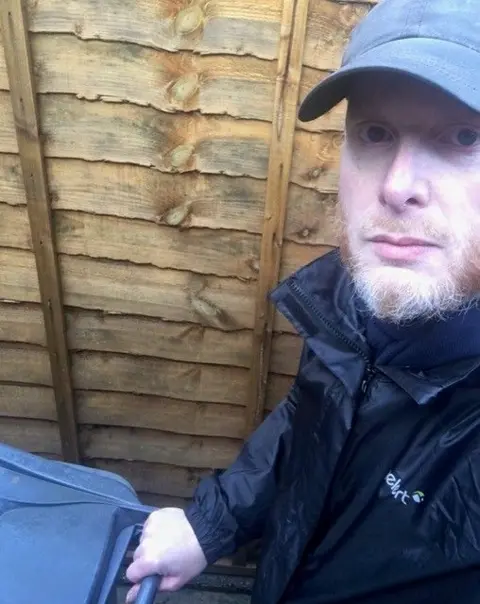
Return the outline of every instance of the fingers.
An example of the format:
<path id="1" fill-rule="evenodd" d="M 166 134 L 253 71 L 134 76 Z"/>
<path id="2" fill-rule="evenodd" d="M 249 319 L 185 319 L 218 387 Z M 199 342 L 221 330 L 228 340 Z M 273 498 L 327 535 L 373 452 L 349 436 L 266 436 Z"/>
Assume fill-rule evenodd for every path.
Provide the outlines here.
<path id="1" fill-rule="evenodd" d="M 144 557 L 146 556 L 138 556 L 129 566 L 126 571 L 126 578 L 132 583 L 137 583 L 146 577 L 151 575 L 160 574 L 160 571 L 158 561 Z"/>
<path id="2" fill-rule="evenodd" d="M 133 585 L 127 593 L 125 602 L 127 603 L 125 604 L 131 604 L 136 601 L 135 600 L 138 594 L 140 587 L 140 585 Z"/>

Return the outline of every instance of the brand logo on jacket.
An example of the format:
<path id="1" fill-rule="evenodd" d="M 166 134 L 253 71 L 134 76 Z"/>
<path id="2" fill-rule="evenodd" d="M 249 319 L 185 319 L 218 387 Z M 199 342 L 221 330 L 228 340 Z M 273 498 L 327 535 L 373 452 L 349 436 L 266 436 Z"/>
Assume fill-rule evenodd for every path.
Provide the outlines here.
<path id="1" fill-rule="evenodd" d="M 401 501 L 401 504 L 408 505 L 412 502 L 418 504 L 424 502 L 425 495 L 422 491 L 418 490 L 411 493 L 409 493 L 406 489 L 402 488 L 402 483 L 401 479 L 397 477 L 394 473 L 390 472 L 385 478 L 385 483 L 389 486 L 391 494 L 395 499 Z"/>

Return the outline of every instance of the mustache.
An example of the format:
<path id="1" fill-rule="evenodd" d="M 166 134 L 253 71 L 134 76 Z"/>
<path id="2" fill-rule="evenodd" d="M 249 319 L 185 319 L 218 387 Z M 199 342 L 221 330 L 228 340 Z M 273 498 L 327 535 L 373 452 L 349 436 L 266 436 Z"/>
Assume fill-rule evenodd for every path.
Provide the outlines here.
<path id="1" fill-rule="evenodd" d="M 379 235 L 401 235 L 420 239 L 424 239 L 440 245 L 445 244 L 449 241 L 450 237 L 449 225 L 444 221 L 428 219 L 419 216 L 414 219 L 398 218 L 394 218 L 387 216 L 363 216 L 360 223 L 355 225 L 357 231 L 361 238 L 367 239 Z M 344 217 L 339 213 L 336 217 L 336 233 L 345 235 L 348 228 L 347 222 Z"/>

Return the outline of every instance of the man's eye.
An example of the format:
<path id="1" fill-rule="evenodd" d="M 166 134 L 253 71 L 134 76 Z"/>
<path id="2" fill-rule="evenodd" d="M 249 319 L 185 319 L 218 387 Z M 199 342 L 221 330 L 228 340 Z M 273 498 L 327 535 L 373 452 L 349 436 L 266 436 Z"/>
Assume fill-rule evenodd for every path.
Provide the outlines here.
<path id="1" fill-rule="evenodd" d="M 365 125 L 360 130 L 360 137 L 364 142 L 377 144 L 382 143 L 390 143 L 393 139 L 392 134 L 385 128 L 379 125 Z"/>
<path id="2" fill-rule="evenodd" d="M 469 148 L 475 145 L 480 142 L 480 133 L 476 130 L 472 128 L 466 127 L 457 127 L 450 130 L 445 134 L 441 138 L 442 142 L 446 142 L 447 144 L 451 144 L 465 148 Z"/>

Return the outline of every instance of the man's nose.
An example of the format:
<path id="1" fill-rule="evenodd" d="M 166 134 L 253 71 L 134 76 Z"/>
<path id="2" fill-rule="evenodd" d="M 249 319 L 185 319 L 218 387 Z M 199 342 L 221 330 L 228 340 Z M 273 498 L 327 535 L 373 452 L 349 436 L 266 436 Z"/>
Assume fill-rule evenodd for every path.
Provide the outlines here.
<path id="1" fill-rule="evenodd" d="M 428 182 L 424 175 L 422 152 L 412 143 L 402 142 L 396 149 L 383 183 L 381 194 L 381 203 L 397 213 L 402 213 L 413 207 L 421 208 L 429 204 L 429 189 Z"/>

